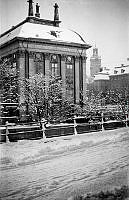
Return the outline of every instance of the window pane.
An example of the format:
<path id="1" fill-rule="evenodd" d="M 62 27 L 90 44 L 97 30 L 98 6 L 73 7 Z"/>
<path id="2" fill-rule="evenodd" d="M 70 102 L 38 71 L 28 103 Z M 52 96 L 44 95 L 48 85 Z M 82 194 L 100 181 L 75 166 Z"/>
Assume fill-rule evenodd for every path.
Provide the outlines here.
<path id="1" fill-rule="evenodd" d="M 66 91 L 68 96 L 73 97 L 74 95 L 74 82 L 73 69 L 73 65 L 71 64 L 66 64 Z"/>
<path id="2" fill-rule="evenodd" d="M 52 63 L 52 76 L 57 76 L 58 74 L 58 68 L 57 63 Z"/>

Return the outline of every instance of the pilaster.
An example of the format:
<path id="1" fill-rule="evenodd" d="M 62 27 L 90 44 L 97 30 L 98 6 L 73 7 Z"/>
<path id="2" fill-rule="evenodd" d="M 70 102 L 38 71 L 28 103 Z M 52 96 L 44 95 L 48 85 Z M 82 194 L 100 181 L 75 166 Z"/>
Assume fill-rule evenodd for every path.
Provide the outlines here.
<path id="1" fill-rule="evenodd" d="M 76 85 L 75 83 L 76 97 L 76 103 L 79 103 L 79 58 L 77 55 L 75 58 L 75 79 Z"/>
<path id="2" fill-rule="evenodd" d="M 21 78 L 25 78 L 25 51 L 21 50 L 18 50 L 17 53 L 17 63 L 19 71 L 19 77 Z"/>
<path id="3" fill-rule="evenodd" d="M 66 80 L 66 67 L 65 60 L 66 62 L 66 57 L 63 53 L 61 56 L 61 75 L 62 79 L 63 91 L 64 91 L 63 94 L 65 98 L 66 88 L 66 82 L 65 84 Z"/>
<path id="4" fill-rule="evenodd" d="M 17 53 L 17 66 L 19 70 L 19 80 L 18 84 L 19 84 L 18 90 L 19 96 L 19 103 L 22 104 L 25 102 L 24 97 L 24 85 L 22 88 L 23 81 L 25 77 L 25 51 L 23 50 L 18 50 Z M 20 116 L 21 116 L 23 111 L 21 109 L 20 112 Z"/>
<path id="5" fill-rule="evenodd" d="M 34 59 L 34 52 L 30 51 L 29 54 L 29 75 L 30 77 L 34 75 L 35 73 Z"/>
<path id="6" fill-rule="evenodd" d="M 50 54 L 49 53 L 45 53 L 44 55 L 45 57 L 45 69 L 46 83 L 47 87 L 49 85 L 49 81 L 50 69 Z"/>
<path id="7" fill-rule="evenodd" d="M 83 100 L 85 100 L 86 96 L 86 90 L 87 86 L 86 85 L 86 59 L 88 59 L 84 56 L 82 60 L 83 60 Z"/>
<path id="8" fill-rule="evenodd" d="M 50 67 L 50 54 L 48 53 L 43 54 L 45 55 L 45 75 L 49 75 Z"/>

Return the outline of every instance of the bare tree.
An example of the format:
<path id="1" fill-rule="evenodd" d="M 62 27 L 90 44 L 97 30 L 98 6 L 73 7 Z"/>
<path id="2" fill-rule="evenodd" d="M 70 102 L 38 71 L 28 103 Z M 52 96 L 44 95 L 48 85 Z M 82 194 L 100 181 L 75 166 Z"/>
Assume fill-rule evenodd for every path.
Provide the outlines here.
<path id="1" fill-rule="evenodd" d="M 15 66 L 13 66 L 12 61 L 11 63 L 9 59 L 2 59 L 4 60 L 0 60 L 0 83 L 1 97 L 1 101 L 5 103 L 14 103 L 18 102 L 19 95 L 18 94 L 18 84 L 17 86 L 18 78 L 18 74 L 17 70 Z"/>
<path id="2" fill-rule="evenodd" d="M 1 59 L 0 62 L 0 108 L 1 110 L 0 114 L 3 118 L 3 119 L 7 117 L 9 119 L 10 117 L 14 117 L 16 122 L 16 114 L 18 118 L 19 113 L 18 106 L 19 97 L 18 90 L 18 72 L 16 67 L 16 63 L 15 65 L 10 58 L 5 58 L 7 59 Z M 4 122 L 5 121 L 1 122 L 4 123 Z"/>
<path id="3" fill-rule="evenodd" d="M 42 74 L 37 74 L 27 79 L 21 80 L 21 88 L 23 96 L 23 100 L 27 108 L 28 114 L 32 116 L 33 119 L 37 121 L 41 121 L 41 118 L 44 118 L 50 121 L 60 121 L 66 118 L 70 115 L 72 108 L 72 101 L 66 97 L 64 99 L 63 94 L 62 80 L 58 77 L 53 77 L 49 75 L 49 77 L 45 76 Z"/>

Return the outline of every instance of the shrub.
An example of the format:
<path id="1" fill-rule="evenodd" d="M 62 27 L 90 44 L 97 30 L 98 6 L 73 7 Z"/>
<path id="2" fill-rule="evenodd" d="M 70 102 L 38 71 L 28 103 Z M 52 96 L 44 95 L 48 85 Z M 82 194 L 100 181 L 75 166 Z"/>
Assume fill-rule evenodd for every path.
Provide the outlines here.
<path id="1" fill-rule="evenodd" d="M 116 188 L 112 191 L 107 191 L 105 192 L 101 191 L 98 193 L 94 194 L 88 193 L 85 197 L 83 196 L 76 196 L 75 195 L 74 200 L 126 200 L 127 197 L 129 197 L 129 187 L 124 185 L 125 186 L 123 186 L 120 188 Z"/>

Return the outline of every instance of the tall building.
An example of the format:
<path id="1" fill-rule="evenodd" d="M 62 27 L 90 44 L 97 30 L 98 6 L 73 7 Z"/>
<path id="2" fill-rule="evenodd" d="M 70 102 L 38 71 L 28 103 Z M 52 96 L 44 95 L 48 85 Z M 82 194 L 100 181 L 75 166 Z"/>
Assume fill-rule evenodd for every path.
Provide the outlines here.
<path id="1" fill-rule="evenodd" d="M 101 58 L 98 54 L 98 48 L 94 47 L 96 48 L 93 48 L 93 54 L 90 59 L 90 73 L 91 77 L 94 77 L 94 75 L 101 71 Z"/>
<path id="2" fill-rule="evenodd" d="M 38 73 L 46 75 L 48 71 L 51 71 L 51 74 L 55 76 L 60 76 L 65 87 L 66 95 L 70 95 L 74 98 L 74 102 L 77 103 L 83 102 L 82 101 L 86 91 L 86 50 L 90 48 L 91 46 L 85 42 L 79 34 L 74 31 L 66 29 L 59 27 L 60 24 L 58 6 L 55 2 L 54 9 L 54 20 L 42 19 L 40 17 L 39 6 L 40 5 L 36 4 L 36 12 L 34 16 L 33 7 L 33 0 L 28 0 L 29 5 L 28 14 L 27 18 L 23 21 L 17 25 L 12 27 L 11 29 L 0 35 L 0 57 L 10 59 L 15 72 L 19 77 L 28 78 Z M 20 95 L 20 98 L 17 103 L 21 103 L 22 99 L 22 95 Z M 21 94 L 20 86 L 18 85 L 19 94 Z"/>

